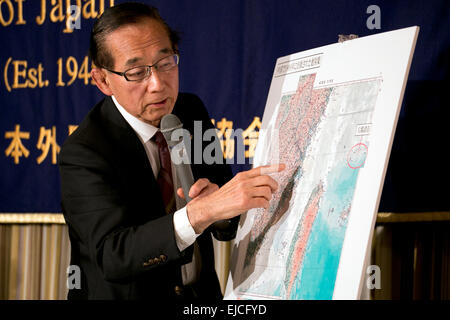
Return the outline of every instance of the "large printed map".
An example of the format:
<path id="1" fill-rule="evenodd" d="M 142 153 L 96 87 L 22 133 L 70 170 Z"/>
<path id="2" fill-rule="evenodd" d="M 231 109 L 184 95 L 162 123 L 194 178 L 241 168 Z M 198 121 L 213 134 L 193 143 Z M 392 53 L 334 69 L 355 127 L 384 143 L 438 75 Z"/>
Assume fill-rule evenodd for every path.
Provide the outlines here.
<path id="1" fill-rule="evenodd" d="M 250 299 L 332 299 L 341 259 L 341 255 L 349 219 L 361 210 L 351 210 L 360 173 L 365 167 L 366 161 L 371 151 L 371 138 L 374 116 L 384 84 L 383 72 L 373 73 L 368 72 L 366 77 L 355 78 L 345 81 L 316 81 L 324 56 L 320 54 L 300 58 L 277 64 L 274 79 L 281 84 L 276 88 L 281 90 L 276 102 L 271 100 L 273 111 L 263 122 L 266 131 L 260 134 L 254 165 L 283 163 L 287 166 L 283 172 L 273 175 L 279 184 L 268 209 L 253 209 L 242 216 L 232 256 L 232 265 L 226 292 L 226 298 Z M 286 81 L 295 82 L 295 88 L 291 85 L 285 86 L 277 76 L 277 72 L 286 75 Z M 366 215 L 371 219 L 373 213 Z"/>
<path id="2" fill-rule="evenodd" d="M 381 80 L 375 79 L 319 89 L 313 89 L 315 74 L 300 77 L 296 92 L 284 94 L 281 99 L 274 124 L 279 136 L 279 153 L 268 153 L 267 163 L 286 163 L 286 168 L 277 178 L 280 187 L 275 194 L 268 209 L 256 209 L 246 216 L 252 220 L 248 248 L 243 261 L 243 275 L 249 270 L 256 271 L 261 268 L 260 272 L 253 273 L 249 287 L 242 286 L 239 291 L 249 297 L 260 298 L 295 299 L 331 299 L 339 261 L 340 253 L 359 169 L 363 167 L 369 144 L 367 130 L 362 134 L 357 129 L 369 128 Z M 274 154 L 280 159 L 271 159 Z"/>

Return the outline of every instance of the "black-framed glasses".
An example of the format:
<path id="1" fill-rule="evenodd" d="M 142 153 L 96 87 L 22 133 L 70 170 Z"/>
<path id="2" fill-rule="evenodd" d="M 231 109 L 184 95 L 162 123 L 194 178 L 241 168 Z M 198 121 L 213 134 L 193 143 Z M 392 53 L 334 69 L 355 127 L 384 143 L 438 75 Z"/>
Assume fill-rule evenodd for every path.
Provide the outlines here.
<path id="1" fill-rule="evenodd" d="M 166 72 L 176 67 L 179 63 L 179 54 L 174 54 L 163 58 L 159 60 L 152 65 L 146 65 L 134 67 L 127 70 L 123 72 L 120 72 L 104 68 L 110 72 L 124 77 L 128 81 L 139 81 L 148 78 L 152 73 L 152 68 L 160 72 Z"/>

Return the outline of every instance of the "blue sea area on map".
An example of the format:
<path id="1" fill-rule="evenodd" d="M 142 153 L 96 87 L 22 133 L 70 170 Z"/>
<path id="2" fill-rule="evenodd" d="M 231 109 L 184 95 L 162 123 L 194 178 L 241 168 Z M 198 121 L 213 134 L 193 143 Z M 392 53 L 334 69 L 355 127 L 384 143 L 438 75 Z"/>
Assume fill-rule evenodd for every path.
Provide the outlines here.
<path id="1" fill-rule="evenodd" d="M 315 220 L 307 243 L 307 247 L 301 268 L 297 276 L 289 299 L 324 300 L 332 299 L 334 288 L 348 217 L 343 217 L 342 213 L 349 211 L 352 202 L 359 170 L 352 169 L 347 165 L 345 161 L 341 161 L 339 165 L 335 166 L 328 174 L 326 178 L 326 188 L 319 204 L 319 209 Z"/>

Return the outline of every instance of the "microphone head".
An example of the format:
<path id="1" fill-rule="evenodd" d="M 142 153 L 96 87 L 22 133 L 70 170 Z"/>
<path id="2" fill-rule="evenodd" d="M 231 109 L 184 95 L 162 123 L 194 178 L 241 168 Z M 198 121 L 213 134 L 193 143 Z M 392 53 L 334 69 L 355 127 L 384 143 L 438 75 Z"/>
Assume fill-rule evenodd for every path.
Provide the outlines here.
<path id="1" fill-rule="evenodd" d="M 163 134 L 170 147 L 171 144 L 171 140 L 172 132 L 175 130 L 183 127 L 183 125 L 180 120 L 176 115 L 172 114 L 168 114 L 162 117 L 160 124 L 160 130 L 162 134 Z"/>

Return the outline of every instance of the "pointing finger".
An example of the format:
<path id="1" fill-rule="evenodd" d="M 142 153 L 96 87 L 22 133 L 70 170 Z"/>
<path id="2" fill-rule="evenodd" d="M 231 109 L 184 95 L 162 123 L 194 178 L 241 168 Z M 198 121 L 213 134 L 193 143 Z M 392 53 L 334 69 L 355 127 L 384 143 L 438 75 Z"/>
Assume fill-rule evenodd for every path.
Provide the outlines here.
<path id="1" fill-rule="evenodd" d="M 267 175 L 269 174 L 283 171 L 286 167 L 285 164 L 273 164 L 271 165 L 267 165 L 254 168 L 248 171 L 247 172 L 250 178 L 262 175 Z"/>
<path id="2" fill-rule="evenodd" d="M 263 176 L 258 176 L 252 179 L 251 181 L 251 185 L 256 187 L 263 186 L 269 186 L 270 188 L 272 193 L 275 192 L 278 188 L 278 183 L 276 180 L 271 177 L 266 175 L 261 175 Z"/>

